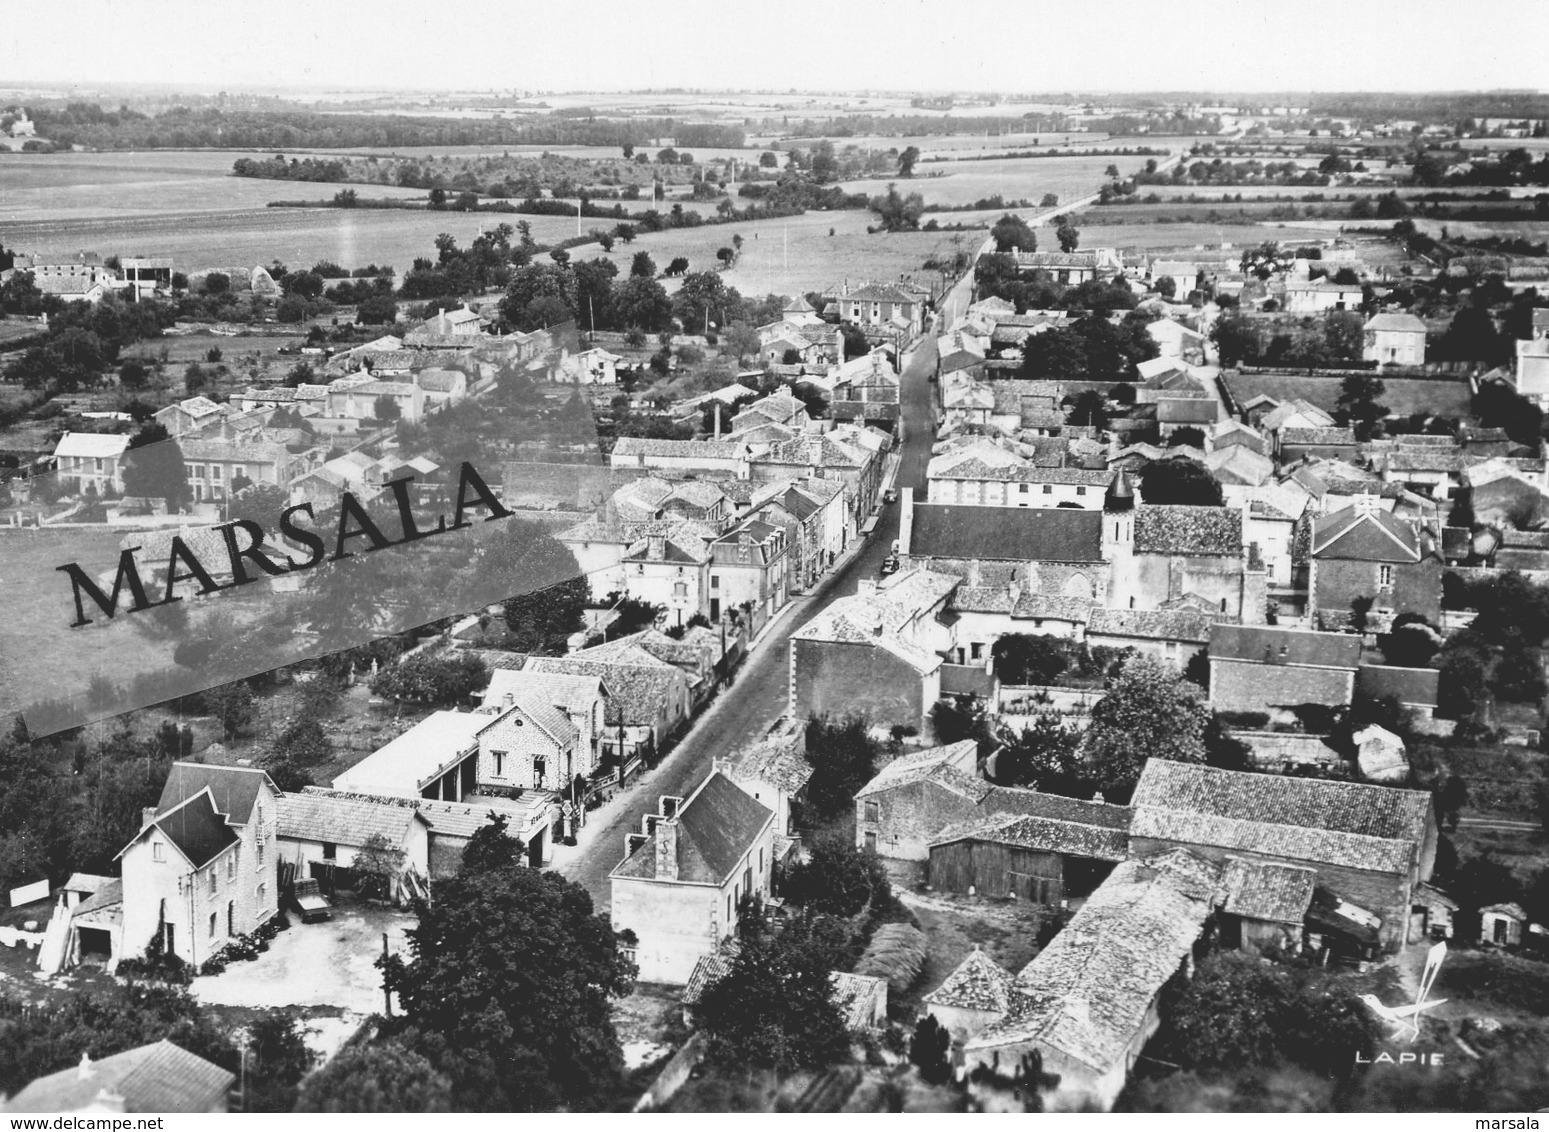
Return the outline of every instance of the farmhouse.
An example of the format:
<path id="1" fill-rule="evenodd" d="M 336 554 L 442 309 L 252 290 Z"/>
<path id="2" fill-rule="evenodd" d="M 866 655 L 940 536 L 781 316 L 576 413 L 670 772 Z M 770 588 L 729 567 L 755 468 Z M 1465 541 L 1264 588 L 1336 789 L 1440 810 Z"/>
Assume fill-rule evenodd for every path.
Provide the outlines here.
<path id="1" fill-rule="evenodd" d="M 121 465 L 130 439 L 129 435 L 71 432 L 65 431 L 53 453 L 59 485 L 62 489 L 81 494 L 89 489 L 99 495 L 107 491 L 122 492 L 123 485 Z"/>
<path id="2" fill-rule="evenodd" d="M 1420 319 L 1411 314 L 1385 312 L 1373 316 L 1366 322 L 1363 359 L 1385 365 L 1421 366 L 1425 361 L 1427 327 Z"/>

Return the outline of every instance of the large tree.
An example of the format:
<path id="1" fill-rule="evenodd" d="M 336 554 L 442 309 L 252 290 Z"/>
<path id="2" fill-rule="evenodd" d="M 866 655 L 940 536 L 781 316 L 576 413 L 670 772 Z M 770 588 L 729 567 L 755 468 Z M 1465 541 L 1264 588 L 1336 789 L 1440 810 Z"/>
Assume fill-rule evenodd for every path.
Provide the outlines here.
<path id="1" fill-rule="evenodd" d="M 614 319 L 619 326 L 636 328 L 652 333 L 665 329 L 672 315 L 672 301 L 663 287 L 652 277 L 634 274 L 613 288 L 612 297 Z"/>
<path id="2" fill-rule="evenodd" d="M 1105 695 L 1093 708 L 1091 723 L 1081 746 L 1087 770 L 1110 800 L 1127 800 L 1148 757 L 1188 763 L 1204 763 L 1207 758 L 1206 737 L 1212 715 L 1197 686 L 1185 680 L 1174 666 L 1142 656 L 1127 661 Z"/>
<path id="3" fill-rule="evenodd" d="M 837 817 L 853 811 L 855 795 L 875 774 L 879 745 L 869 734 L 865 719 L 857 716 L 836 719 L 820 716 L 809 720 L 806 729 L 806 757 L 815 769 L 807 787 L 808 804 L 822 820 Z"/>
<path id="4" fill-rule="evenodd" d="M 410 959 L 394 956 L 383 962 L 387 985 L 398 994 L 405 1016 L 398 1022 L 405 1040 L 454 1082 L 454 1104 L 494 1111 L 534 1111 L 566 1106 L 579 1110 L 609 1105 L 623 1073 L 622 1052 L 611 1014 L 611 1000 L 628 992 L 635 971 L 620 951 L 620 937 L 595 910 L 587 890 L 552 873 L 506 864 L 490 869 L 468 869 L 437 883 L 433 904 L 418 907 L 419 925 L 408 931 Z"/>
<path id="5" fill-rule="evenodd" d="M 165 499 L 169 510 L 180 510 L 192 500 L 181 449 L 163 424 L 152 421 L 143 426 L 130 440 L 122 462 L 122 476 L 126 495 Z"/>
<path id="6" fill-rule="evenodd" d="M 1223 506 L 1223 496 L 1221 485 L 1203 464 L 1183 456 L 1173 456 L 1151 462 L 1143 469 L 1141 481 L 1141 497 L 1146 504 L 1160 505 Z"/>
<path id="7" fill-rule="evenodd" d="M 452 1110 L 452 1083 L 422 1056 L 393 1042 L 348 1047 L 304 1082 L 294 1110 L 305 1113 L 438 1113 Z"/>
<path id="8" fill-rule="evenodd" d="M 1033 252 L 1037 251 L 1037 238 L 1031 227 L 1020 217 L 1007 212 L 991 227 L 990 234 L 995 243 L 995 252 L 1004 253 L 1016 251 Z"/>

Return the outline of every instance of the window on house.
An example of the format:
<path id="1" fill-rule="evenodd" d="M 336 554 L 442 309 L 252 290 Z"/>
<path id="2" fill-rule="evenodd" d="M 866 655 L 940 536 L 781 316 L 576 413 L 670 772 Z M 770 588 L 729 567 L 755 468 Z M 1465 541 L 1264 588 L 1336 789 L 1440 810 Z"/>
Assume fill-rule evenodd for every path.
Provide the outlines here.
<path id="1" fill-rule="evenodd" d="M 212 482 L 220 482 L 222 478 L 222 467 L 219 465 L 210 465 L 210 478 Z"/>
<path id="2" fill-rule="evenodd" d="M 864 803 L 864 820 L 868 822 L 878 822 L 880 819 L 880 806 L 878 802 L 869 800 Z"/>
<path id="3" fill-rule="evenodd" d="M 733 916 L 733 897 L 729 894 L 727 897 L 726 918 L 726 922 L 728 926 L 731 924 Z"/>
<path id="4" fill-rule="evenodd" d="M 1053 493 L 1053 487 L 1049 484 L 1044 484 L 1042 487 L 1042 494 L 1048 495 Z"/>
<path id="5" fill-rule="evenodd" d="M 674 584 L 674 596 L 680 598 L 685 598 L 688 592 L 688 588 L 686 583 L 679 582 Z"/>
<path id="6" fill-rule="evenodd" d="M 761 847 L 758 854 L 758 867 L 760 875 L 762 876 L 764 869 L 764 853 Z"/>
<path id="7" fill-rule="evenodd" d="M 1391 565 L 1379 565 L 1379 585 L 1383 587 L 1391 587 L 1393 584 L 1393 569 Z"/>
<path id="8" fill-rule="evenodd" d="M 209 872 L 209 890 L 213 893 L 217 891 L 218 887 L 218 871 L 212 868 Z"/>
<path id="9" fill-rule="evenodd" d="M 337 847 L 335 843 L 329 842 L 324 842 L 322 846 L 322 855 L 324 860 L 331 861 L 335 861 L 337 856 Z"/>
<path id="10" fill-rule="evenodd" d="M 1025 483 L 1019 485 L 1019 493 L 1024 494 L 1028 493 L 1029 489 L 1029 485 Z"/>
<path id="11" fill-rule="evenodd" d="M 1076 491 L 1077 496 L 1084 496 L 1087 494 L 1087 490 L 1085 486 L 1077 486 Z"/>
<path id="12" fill-rule="evenodd" d="M 236 873 L 236 853 L 234 852 L 227 857 L 227 880 L 234 880 Z"/>
<path id="13" fill-rule="evenodd" d="M 213 912 L 209 915 L 208 935 L 212 938 L 216 935 L 217 927 L 217 914 Z"/>
<path id="14" fill-rule="evenodd" d="M 493 771 L 494 777 L 503 777 L 504 773 L 503 764 L 505 755 L 505 751 L 493 751 L 492 755 L 494 766 Z"/>
<path id="15" fill-rule="evenodd" d="M 233 479 L 238 478 L 247 478 L 247 470 L 246 465 L 239 464 L 234 466 L 233 471 Z"/>
<path id="16" fill-rule="evenodd" d="M 979 642 L 972 642 L 970 645 L 970 658 L 974 660 L 978 660 L 983 658 L 983 645 Z"/>
<path id="17" fill-rule="evenodd" d="M 257 897 L 261 903 L 266 897 L 266 883 L 261 883 L 257 886 L 256 893 Z"/>
<path id="18" fill-rule="evenodd" d="M 153 861 L 160 862 L 165 861 L 164 848 L 163 844 L 159 841 L 152 841 L 152 847 Z"/>
<path id="19" fill-rule="evenodd" d="M 719 575 L 714 575 L 712 574 L 710 578 L 710 585 L 712 590 L 718 590 L 720 587 L 720 579 Z"/>

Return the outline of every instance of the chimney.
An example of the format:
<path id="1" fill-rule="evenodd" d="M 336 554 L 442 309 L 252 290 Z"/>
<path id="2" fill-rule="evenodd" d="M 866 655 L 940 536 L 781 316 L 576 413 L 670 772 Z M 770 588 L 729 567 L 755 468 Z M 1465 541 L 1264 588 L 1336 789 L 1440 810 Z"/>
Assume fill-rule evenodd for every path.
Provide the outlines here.
<path id="1" fill-rule="evenodd" d="M 655 874 L 658 879 L 676 880 L 678 876 L 677 820 L 659 820 L 656 829 L 656 865 Z"/>
<path id="2" fill-rule="evenodd" d="M 647 839 L 644 835 L 635 833 L 630 833 L 626 835 L 626 857 L 632 856 L 637 851 L 644 845 Z"/>
<path id="3" fill-rule="evenodd" d="M 1013 608 L 1019 600 L 1022 592 L 1022 588 L 1019 579 L 1013 578 L 1009 585 L 1009 599 Z"/>
<path id="4" fill-rule="evenodd" d="M 648 559 L 659 561 L 665 559 L 665 535 L 648 535 Z"/>
<path id="5" fill-rule="evenodd" d="M 722 429 L 722 407 L 721 402 L 717 400 L 714 406 L 714 440 L 719 441 Z"/>
<path id="6" fill-rule="evenodd" d="M 157 808 L 153 807 L 142 807 L 142 821 L 141 830 L 145 829 L 153 823 L 157 815 Z"/>
<path id="7" fill-rule="evenodd" d="M 508 691 L 503 694 L 503 707 L 508 709 L 514 706 L 514 692 Z"/>
<path id="8" fill-rule="evenodd" d="M 683 796 L 659 796 L 659 810 L 661 818 L 665 820 L 676 819 L 684 801 Z"/>

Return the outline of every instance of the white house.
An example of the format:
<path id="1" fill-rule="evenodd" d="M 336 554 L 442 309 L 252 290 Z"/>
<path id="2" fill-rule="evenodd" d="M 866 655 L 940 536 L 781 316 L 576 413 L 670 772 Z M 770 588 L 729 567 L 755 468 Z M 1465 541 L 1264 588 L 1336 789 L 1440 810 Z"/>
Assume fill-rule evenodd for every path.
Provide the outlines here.
<path id="1" fill-rule="evenodd" d="M 1366 322 L 1363 359 L 1385 365 L 1419 366 L 1425 363 L 1427 329 L 1423 321 L 1410 313 L 1378 313 Z"/>
<path id="2" fill-rule="evenodd" d="M 56 446 L 54 454 L 58 481 L 62 489 L 83 493 L 89 487 L 99 495 L 109 489 L 122 493 L 123 487 L 121 463 L 130 439 L 128 435 L 65 432 Z"/>

